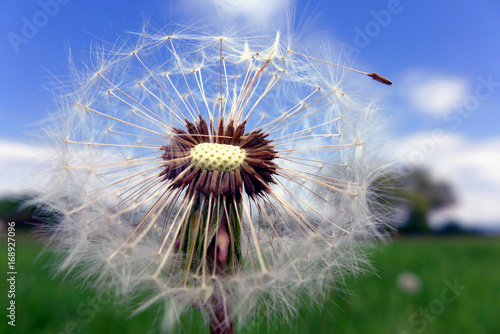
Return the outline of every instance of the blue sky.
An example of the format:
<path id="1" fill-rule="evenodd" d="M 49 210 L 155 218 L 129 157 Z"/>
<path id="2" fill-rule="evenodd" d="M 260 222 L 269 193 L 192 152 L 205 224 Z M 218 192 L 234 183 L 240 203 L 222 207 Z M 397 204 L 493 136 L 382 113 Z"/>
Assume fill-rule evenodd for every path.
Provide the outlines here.
<path id="1" fill-rule="evenodd" d="M 500 61 L 500 2 L 496 1 L 347 1 L 297 1 L 291 3 L 295 9 L 295 25 L 304 28 L 304 33 L 329 44 L 334 58 L 362 70 L 375 71 L 393 80 L 394 85 L 389 87 L 368 81 L 365 92 L 379 98 L 389 119 L 387 138 L 395 156 L 413 166 L 429 168 L 435 177 L 452 183 L 457 193 L 457 205 L 432 217 L 436 224 L 452 218 L 470 225 L 500 226 Z M 0 165 L 0 194 L 22 190 L 22 181 L 29 182 L 27 161 L 41 159 L 37 143 L 37 125 L 55 105 L 48 88 L 54 80 L 52 76 L 64 79 L 68 72 L 69 49 L 76 63 L 86 58 L 92 43 L 113 42 L 126 31 L 139 31 L 146 17 L 156 28 L 175 22 L 189 23 L 200 21 L 228 26 L 253 25 L 256 29 L 268 27 L 270 22 L 279 27 L 284 21 L 286 1 L 243 0 L 131 1 L 21 0 L 0 2 L 0 116 L 0 137 L 2 161 Z M 310 24 L 304 25 L 312 17 Z"/>

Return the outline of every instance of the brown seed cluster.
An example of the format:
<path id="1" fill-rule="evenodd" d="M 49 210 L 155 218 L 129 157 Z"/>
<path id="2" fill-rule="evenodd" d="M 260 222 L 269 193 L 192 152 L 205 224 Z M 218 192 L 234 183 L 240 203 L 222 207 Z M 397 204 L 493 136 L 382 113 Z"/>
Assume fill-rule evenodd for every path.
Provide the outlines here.
<path id="1" fill-rule="evenodd" d="M 186 120 L 185 129 L 173 128 L 173 134 L 170 143 L 162 147 L 164 163 L 164 169 L 160 175 L 165 180 L 170 180 L 170 189 L 178 188 L 187 189 L 188 194 L 199 193 L 216 197 L 222 196 L 240 201 L 244 189 L 250 198 L 270 192 L 270 185 L 275 183 L 274 178 L 277 167 L 273 160 L 278 156 L 270 140 L 266 139 L 267 135 L 260 130 L 256 130 L 245 134 L 245 122 L 235 125 L 233 120 L 228 121 L 227 126 L 222 118 L 218 123 L 216 130 L 212 121 L 210 125 L 210 130 L 204 119 L 199 115 L 199 120 L 192 122 Z M 245 153 L 243 162 L 231 170 L 221 170 L 210 168 L 203 168 L 193 163 L 193 156 L 192 151 L 195 147 L 199 148 L 201 143 L 210 143 L 236 146 Z"/>

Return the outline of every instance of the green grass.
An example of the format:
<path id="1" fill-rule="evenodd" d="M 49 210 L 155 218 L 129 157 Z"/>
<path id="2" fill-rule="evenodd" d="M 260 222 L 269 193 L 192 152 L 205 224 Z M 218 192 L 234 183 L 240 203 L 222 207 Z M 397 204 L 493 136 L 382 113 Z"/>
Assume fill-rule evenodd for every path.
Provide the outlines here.
<path id="1" fill-rule="evenodd" d="M 377 274 L 349 281 L 350 295 L 334 293 L 321 310 L 310 310 L 305 306 L 301 307 L 299 317 L 291 323 L 271 330 L 263 322 L 249 333 L 476 333 L 498 333 L 500 318 L 498 311 L 500 304 L 500 244 L 497 239 L 404 239 L 380 246 L 373 259 Z M 74 282 L 57 279 L 50 279 L 46 256 L 34 261 L 42 248 L 42 244 L 34 243 L 26 237 L 17 236 L 16 329 L 7 326 L 6 309 L 7 305 L 6 264 L 7 252 L 5 239 L 1 239 L 0 248 L 1 267 L 3 279 L 0 284 L 0 306 L 1 312 L 0 333 L 121 333 L 158 333 L 160 309 L 153 309 L 130 319 L 125 307 L 117 306 L 105 299 L 98 301 L 93 291 L 85 291 Z M 410 295 L 400 291 L 396 284 L 398 275 L 406 270 L 412 272 L 420 277 L 422 284 L 420 293 Z M 199 314 L 194 310 L 192 315 L 186 316 L 183 323 L 185 333 L 207 333 L 200 320 Z M 452 302 L 446 298 L 453 299 L 454 294 L 447 289 L 446 280 L 452 283 L 456 280 L 459 285 L 464 287 Z M 430 310 L 426 316 L 424 309 Z"/>

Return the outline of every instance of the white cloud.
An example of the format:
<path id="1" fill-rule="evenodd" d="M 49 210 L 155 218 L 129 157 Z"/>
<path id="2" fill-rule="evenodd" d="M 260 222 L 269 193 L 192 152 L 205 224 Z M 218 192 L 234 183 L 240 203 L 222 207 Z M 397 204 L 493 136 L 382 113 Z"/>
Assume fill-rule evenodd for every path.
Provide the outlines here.
<path id="1" fill-rule="evenodd" d="M 38 144 L 27 144 L 19 142 L 0 140 L 0 198 L 13 195 L 43 191 L 49 182 L 53 182 L 54 175 L 53 171 L 57 164 L 64 163 L 63 158 L 70 160 L 72 164 L 80 164 L 84 165 L 93 163 L 97 163 L 96 158 L 101 164 L 122 161 L 126 157 L 131 158 L 128 153 L 133 154 L 132 151 L 109 148 L 93 147 L 86 147 L 83 150 L 81 146 L 67 147 L 64 155 L 58 153 L 54 147 L 42 146 Z"/>
<path id="2" fill-rule="evenodd" d="M 221 0 L 212 0 L 212 2 L 217 9 L 230 15 L 241 16 L 245 16 L 250 18 L 261 17 L 270 17 L 274 15 L 278 10 L 285 8 L 287 2 L 283 0 L 275 0 L 271 1 L 267 0 Z"/>
<path id="3" fill-rule="evenodd" d="M 211 12 L 216 15 L 218 19 L 225 21 L 226 20 L 236 20 L 236 23 L 244 23 L 247 25 L 257 25 L 268 24 L 271 18 L 275 19 L 277 15 L 283 18 L 286 10 L 293 1 L 294 0 L 191 0 L 184 2 L 186 9 L 190 9 L 194 8 L 203 9 L 206 17 Z"/>
<path id="4" fill-rule="evenodd" d="M 456 134 L 448 134 L 440 136 L 429 133 L 422 133 L 416 136 L 407 139 L 400 145 L 399 156 L 405 161 L 417 167 L 428 168 L 434 177 L 450 183 L 455 192 L 456 202 L 453 206 L 437 211 L 430 216 L 431 223 L 437 225 L 451 220 L 455 220 L 469 226 L 473 226 L 477 224 L 493 226 L 500 226 L 500 138 L 482 141 L 472 141 Z"/>
<path id="5" fill-rule="evenodd" d="M 415 109 L 422 112 L 430 114 L 437 117 L 446 115 L 452 111 L 454 107 L 460 104 L 467 95 L 467 81 L 463 78 L 447 76 L 443 76 L 430 73 L 419 72 L 415 72 L 407 75 L 404 84 L 404 95 Z"/>
<path id="6" fill-rule="evenodd" d="M 0 141 L 0 196 L 28 192 L 43 185 L 43 177 L 44 173 L 41 172 L 42 163 L 46 160 L 47 151 L 43 148 L 12 141 Z"/>

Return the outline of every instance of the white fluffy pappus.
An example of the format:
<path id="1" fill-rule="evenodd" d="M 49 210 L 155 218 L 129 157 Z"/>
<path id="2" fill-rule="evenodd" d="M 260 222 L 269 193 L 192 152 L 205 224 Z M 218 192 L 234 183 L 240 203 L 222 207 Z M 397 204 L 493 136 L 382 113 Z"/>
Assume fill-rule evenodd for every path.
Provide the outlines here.
<path id="1" fill-rule="evenodd" d="M 372 184 L 387 172 L 370 146 L 377 123 L 377 107 L 344 90 L 342 84 L 345 73 L 332 65 L 312 58 L 278 33 L 268 36 L 213 35 L 203 29 L 184 29 L 170 33 L 139 33 L 135 45 L 97 51 L 84 71 L 75 71 L 71 84 L 62 87 L 59 95 L 61 108 L 46 131 L 54 142 L 57 152 L 53 181 L 38 199 L 42 207 L 57 214 L 57 220 L 46 227 L 57 250 L 61 252 L 59 271 L 71 274 L 100 290 L 114 293 L 118 299 L 130 301 L 137 312 L 156 304 L 163 305 L 165 327 L 178 325 L 179 316 L 196 306 L 212 326 L 231 327 L 233 318 L 239 327 L 252 323 L 259 315 L 269 315 L 269 321 L 285 322 L 296 313 L 298 303 L 305 296 L 313 303 L 321 303 L 327 290 L 341 284 L 345 276 L 362 272 L 368 265 L 362 246 L 381 236 L 379 225 L 384 222 L 375 200 Z M 216 149 L 215 144 L 237 146 L 246 152 L 245 160 L 223 170 L 201 168 L 193 163 L 191 151 L 203 143 Z"/>

